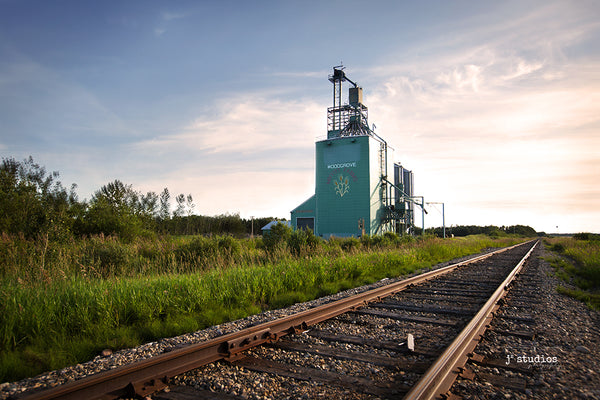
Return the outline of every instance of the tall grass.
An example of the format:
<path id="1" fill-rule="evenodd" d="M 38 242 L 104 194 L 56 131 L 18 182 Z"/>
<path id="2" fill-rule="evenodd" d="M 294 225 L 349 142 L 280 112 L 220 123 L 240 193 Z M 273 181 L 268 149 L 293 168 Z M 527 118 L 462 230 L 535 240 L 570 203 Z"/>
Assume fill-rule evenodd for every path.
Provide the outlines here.
<path id="1" fill-rule="evenodd" d="M 592 309 L 600 310 L 600 241 L 596 236 L 584 235 L 578 235 L 572 238 L 558 238 L 546 239 L 546 243 L 549 249 L 565 257 L 556 257 L 551 260 L 555 270 L 555 274 L 562 280 L 573 285 L 577 288 L 573 289 L 566 287 L 559 287 L 558 291 L 583 301 Z"/>
<path id="2" fill-rule="evenodd" d="M 270 309 L 282 307 L 389 277 L 402 276 L 446 260 L 478 252 L 483 248 L 511 245 L 518 239 L 493 240 L 482 236 L 444 240 L 435 238 L 409 239 L 390 235 L 381 238 L 337 239 L 315 243 L 297 238 L 285 245 L 269 250 L 260 239 L 237 240 L 230 237 L 171 237 L 149 240 L 138 240 L 126 245 L 111 237 L 97 237 L 65 243 L 48 243 L 43 240 L 32 241 L 4 236 L 0 237 L 0 381 L 13 380 L 90 359 L 104 348 L 120 349 L 164 337 L 181 334 Z"/>

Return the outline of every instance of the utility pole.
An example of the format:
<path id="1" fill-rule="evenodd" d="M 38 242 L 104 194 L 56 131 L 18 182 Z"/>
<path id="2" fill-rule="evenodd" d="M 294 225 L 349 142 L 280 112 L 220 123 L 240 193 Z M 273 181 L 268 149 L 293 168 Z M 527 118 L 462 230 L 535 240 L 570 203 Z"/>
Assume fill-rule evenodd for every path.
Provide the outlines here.
<path id="1" fill-rule="evenodd" d="M 416 204 L 421 207 L 422 211 L 422 235 L 424 235 L 424 215 L 428 213 L 427 212 L 425 209 L 425 207 L 424 196 L 413 196 L 411 197 L 407 197 L 410 199 Z M 418 199 L 420 198 L 421 199 L 421 203 L 419 203 L 411 199 Z"/>

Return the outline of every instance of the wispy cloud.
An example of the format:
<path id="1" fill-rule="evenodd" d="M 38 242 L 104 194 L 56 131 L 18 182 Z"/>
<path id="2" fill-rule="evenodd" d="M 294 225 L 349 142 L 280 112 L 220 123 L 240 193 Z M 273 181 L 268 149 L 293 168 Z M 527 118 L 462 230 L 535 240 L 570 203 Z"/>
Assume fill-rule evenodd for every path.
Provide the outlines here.
<path id="1" fill-rule="evenodd" d="M 132 132 L 115 112 L 108 107 L 91 91 L 74 81 L 65 78 L 55 71 L 23 56 L 17 61 L 0 67 L 0 102 L 0 106 L 4 111 L 1 135 L 10 135 L 10 129 L 18 127 L 31 138 L 35 138 L 42 143 L 58 143 L 61 138 L 69 140 L 73 139 L 96 140 L 107 137 L 128 136 Z M 17 142 L 19 137 L 11 136 Z"/>
<path id="2" fill-rule="evenodd" d="M 174 21 L 186 18 L 191 14 L 184 12 L 165 11 L 160 14 L 160 19 L 156 28 L 155 26 L 154 32 L 157 37 L 163 36 L 168 30 L 168 29 Z"/>
<path id="3" fill-rule="evenodd" d="M 579 59 L 575 62 L 567 56 L 571 46 L 584 46 L 593 35 L 597 35 L 600 24 L 589 23 L 586 30 L 574 23 L 568 12 L 562 24 L 554 22 L 552 30 L 541 29 L 538 23 L 548 24 L 548 13 L 559 12 L 562 8 L 554 6 L 523 17 L 521 21 L 515 21 L 488 28 L 494 31 L 495 41 L 479 42 L 467 37 L 459 50 L 444 55 L 407 61 L 401 65 L 378 66 L 375 73 L 388 73 L 367 97 L 372 117 L 384 136 L 396 145 L 398 155 L 407 167 L 415 169 L 417 190 L 439 200 L 445 199 L 464 213 L 495 215 L 497 219 L 507 217 L 507 223 L 518 222 L 514 216 L 525 214 L 532 225 L 540 225 L 553 218 L 563 218 L 562 212 L 596 214 L 594 221 L 600 223 L 600 214 L 592 204 L 600 202 L 599 192 L 591 183 L 591 171 L 600 171 L 600 114 L 597 106 L 600 102 L 600 60 L 592 58 Z M 534 49 L 531 36 L 542 45 Z"/>
<path id="4" fill-rule="evenodd" d="M 287 216 L 290 210 L 314 189 L 314 142 L 316 137 L 322 135 L 325 129 L 325 119 L 324 106 L 310 101 L 303 102 L 268 98 L 259 93 L 248 93 L 244 95 L 223 98 L 208 111 L 190 122 L 182 124 L 182 128 L 175 133 L 140 142 L 132 146 L 132 153 L 150 155 L 154 164 L 169 165 L 168 169 L 156 175 L 163 182 L 169 181 L 174 191 L 191 191 L 195 198 L 199 199 L 205 213 L 218 213 L 224 210 L 234 211 L 244 209 L 246 214 Z M 148 181 L 147 186 L 157 190 L 158 181 L 153 183 Z M 211 196 L 202 196 L 204 189 L 210 188 Z M 176 159 L 175 163 L 167 161 Z"/>
<path id="5" fill-rule="evenodd" d="M 173 12 L 167 11 L 162 13 L 162 19 L 166 21 L 171 21 L 173 20 L 186 18 L 189 14 L 184 12 Z"/>
<path id="6" fill-rule="evenodd" d="M 501 79 L 508 81 L 518 78 L 526 76 L 543 68 L 543 63 L 539 62 L 528 63 L 527 61 L 520 59 L 516 62 L 516 66 L 512 66 L 506 75 L 502 75 Z"/>
<path id="7" fill-rule="evenodd" d="M 138 146 L 146 148 L 156 148 L 164 151 L 170 148 L 183 148 L 207 154 L 211 153 L 220 154 L 245 154 L 294 148 L 310 148 L 315 138 L 324 132 L 325 118 L 322 106 L 310 101 L 306 102 L 267 98 L 255 93 L 246 93 L 245 95 L 228 97 L 220 100 L 200 116 L 188 123 L 184 123 L 181 129 L 177 132 L 141 142 Z"/>

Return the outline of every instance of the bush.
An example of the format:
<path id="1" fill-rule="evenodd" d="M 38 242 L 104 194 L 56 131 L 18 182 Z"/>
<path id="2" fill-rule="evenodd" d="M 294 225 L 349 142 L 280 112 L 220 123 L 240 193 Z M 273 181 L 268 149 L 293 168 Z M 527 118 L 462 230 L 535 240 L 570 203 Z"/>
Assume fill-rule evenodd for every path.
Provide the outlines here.
<path id="1" fill-rule="evenodd" d="M 319 240 L 310 229 L 298 229 L 291 232 L 288 241 L 288 247 L 293 255 L 298 256 L 312 253 L 316 249 L 319 244 Z"/>
<path id="2" fill-rule="evenodd" d="M 263 236 L 263 242 L 266 250 L 271 253 L 277 250 L 283 250 L 287 244 L 291 236 L 292 232 L 291 228 L 285 224 L 280 222 L 272 226 L 270 231 L 266 231 Z"/>
<path id="3" fill-rule="evenodd" d="M 398 243 L 400 238 L 396 233 L 392 232 L 385 232 L 383 236 L 386 242 L 387 242 L 391 245 Z"/>
<path id="4" fill-rule="evenodd" d="M 414 236 L 408 235 L 404 235 L 399 238 L 399 243 L 405 245 L 414 243 L 416 239 L 415 238 Z"/>
<path id="5" fill-rule="evenodd" d="M 137 250 L 137 254 L 142 257 L 147 259 L 154 260 L 159 258 L 162 254 L 164 250 L 160 245 L 160 243 L 155 240 L 145 239 L 136 239 L 135 246 Z"/>
<path id="6" fill-rule="evenodd" d="M 492 226 L 488 227 L 486 227 L 486 229 L 485 233 L 491 238 L 498 238 L 506 235 L 506 233 L 500 229 L 496 227 Z"/>
<path id="7" fill-rule="evenodd" d="M 400 237 L 396 234 L 392 232 L 386 232 L 382 235 L 363 235 L 360 239 L 360 243 L 366 248 L 380 248 L 388 246 L 393 246 L 400 242 Z"/>
<path id="8" fill-rule="evenodd" d="M 216 237 L 217 243 L 217 247 L 221 255 L 228 258 L 234 258 L 240 256 L 241 252 L 241 247 L 240 242 L 233 237 L 229 235 L 224 235 L 226 236 Z"/>
<path id="9" fill-rule="evenodd" d="M 578 233 L 573 235 L 573 238 L 576 240 L 600 240 L 600 235 L 587 232 L 581 232 L 583 233 Z"/>
<path id="10" fill-rule="evenodd" d="M 204 258 L 205 259 L 214 257 L 218 252 L 218 244 L 216 241 L 200 236 L 198 236 L 188 242 L 184 243 L 175 249 L 175 255 L 178 260 L 185 262 L 189 262 L 194 261 L 200 258 Z"/>
<path id="11" fill-rule="evenodd" d="M 556 243 L 552 245 L 550 249 L 555 252 L 562 253 L 565 251 L 565 248 L 563 244 L 561 243 Z"/>
<path id="12" fill-rule="evenodd" d="M 360 242 L 363 247 L 368 249 L 372 247 L 374 243 L 373 236 L 367 235 L 362 235 L 360 238 Z"/>
<path id="13" fill-rule="evenodd" d="M 101 235 L 91 238 L 85 243 L 83 251 L 83 260 L 91 270 L 95 270 L 96 274 L 104 278 L 120 275 L 123 270 L 128 264 L 130 259 L 129 254 L 131 247 L 121 243 L 114 237 L 105 237 Z"/>
<path id="14" fill-rule="evenodd" d="M 359 250 L 361 246 L 361 242 L 359 239 L 352 237 L 348 238 L 346 238 L 340 241 L 340 247 L 345 251 L 351 253 Z"/>

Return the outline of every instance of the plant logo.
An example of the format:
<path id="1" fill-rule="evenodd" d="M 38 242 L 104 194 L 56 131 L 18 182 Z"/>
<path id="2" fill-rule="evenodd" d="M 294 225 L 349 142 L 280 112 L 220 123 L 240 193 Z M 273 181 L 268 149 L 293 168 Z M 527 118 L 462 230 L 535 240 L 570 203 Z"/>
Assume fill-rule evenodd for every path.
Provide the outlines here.
<path id="1" fill-rule="evenodd" d="M 349 192 L 349 178 L 342 175 L 341 175 L 337 178 L 339 179 L 334 180 L 334 187 L 336 194 L 342 197 Z"/>

